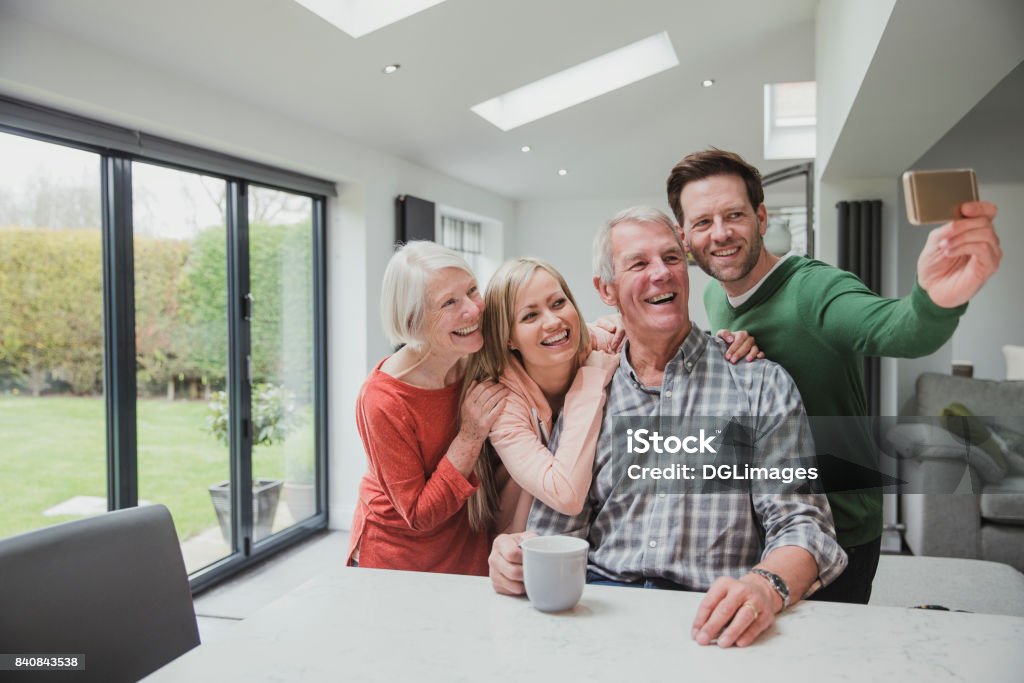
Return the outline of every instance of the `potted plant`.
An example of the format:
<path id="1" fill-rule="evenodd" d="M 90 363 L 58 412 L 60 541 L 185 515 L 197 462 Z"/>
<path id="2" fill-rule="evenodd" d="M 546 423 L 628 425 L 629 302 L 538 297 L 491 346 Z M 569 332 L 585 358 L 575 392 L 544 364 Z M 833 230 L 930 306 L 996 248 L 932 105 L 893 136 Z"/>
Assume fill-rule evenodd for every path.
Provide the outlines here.
<path id="1" fill-rule="evenodd" d="M 297 420 L 294 397 L 284 387 L 266 383 L 253 385 L 252 401 L 253 447 L 283 442 Z M 272 534 L 272 528 L 283 483 L 280 479 L 253 479 L 253 540 L 258 541 Z M 226 392 L 220 391 L 213 394 L 208 404 L 207 432 L 228 446 L 229 432 L 229 405 Z M 223 481 L 209 487 L 212 502 L 215 508 L 222 533 L 226 541 L 230 542 L 231 535 L 230 496 L 230 481 Z"/>

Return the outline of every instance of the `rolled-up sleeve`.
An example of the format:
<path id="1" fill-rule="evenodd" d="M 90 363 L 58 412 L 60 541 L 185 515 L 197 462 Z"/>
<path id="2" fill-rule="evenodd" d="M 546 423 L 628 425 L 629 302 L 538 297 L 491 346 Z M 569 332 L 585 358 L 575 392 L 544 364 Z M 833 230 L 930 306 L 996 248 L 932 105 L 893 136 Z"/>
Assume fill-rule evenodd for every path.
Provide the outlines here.
<path id="1" fill-rule="evenodd" d="M 820 581 L 825 586 L 839 576 L 847 565 L 847 556 L 836 539 L 832 516 L 826 496 L 819 494 L 762 494 L 754 496 L 755 509 L 765 528 L 765 544 L 762 559 L 779 547 L 797 546 L 809 552 L 816 562 Z"/>

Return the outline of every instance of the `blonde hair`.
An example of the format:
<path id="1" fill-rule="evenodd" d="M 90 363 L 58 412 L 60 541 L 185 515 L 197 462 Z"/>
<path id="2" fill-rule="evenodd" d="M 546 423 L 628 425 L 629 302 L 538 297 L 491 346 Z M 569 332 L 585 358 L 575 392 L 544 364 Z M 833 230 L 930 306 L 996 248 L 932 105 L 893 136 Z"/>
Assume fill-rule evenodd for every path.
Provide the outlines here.
<path id="1" fill-rule="evenodd" d="M 426 307 L 426 296 L 430 277 L 444 268 L 458 268 L 475 279 L 475 275 L 466 261 L 453 250 L 431 241 L 412 241 L 399 246 L 386 267 L 381 290 L 380 311 L 384 331 L 394 345 L 405 344 L 418 349 L 423 343 L 423 324 Z"/>
<path id="2" fill-rule="evenodd" d="M 544 270 L 558 282 L 567 299 L 579 315 L 579 307 L 562 275 L 550 264 L 538 258 L 525 257 L 506 261 L 489 281 L 484 298 L 484 310 L 481 323 L 484 340 L 482 349 L 470 357 L 464 381 L 463 397 L 473 382 L 487 380 L 497 382 L 513 356 L 520 359 L 519 352 L 508 348 L 515 322 L 515 305 L 518 294 L 538 270 Z M 469 519 L 474 529 L 487 528 L 498 512 L 500 495 L 494 476 L 499 459 L 490 442 L 486 441 L 475 471 L 480 481 L 480 487 L 468 501 Z M 577 358 L 590 349 L 589 332 L 580 314 L 581 320 Z"/>

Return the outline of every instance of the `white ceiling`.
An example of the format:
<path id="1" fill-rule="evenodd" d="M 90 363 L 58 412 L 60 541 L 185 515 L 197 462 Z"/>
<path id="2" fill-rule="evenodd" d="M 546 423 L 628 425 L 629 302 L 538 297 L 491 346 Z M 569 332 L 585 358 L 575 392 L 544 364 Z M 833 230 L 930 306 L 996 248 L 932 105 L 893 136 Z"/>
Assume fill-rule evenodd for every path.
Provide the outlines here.
<path id="1" fill-rule="evenodd" d="M 814 0 L 722 0 L 718 2 L 674 0 L 451 0 L 356 40 L 290 0 L 4 0 L 3 10 L 100 46 L 119 56 L 151 64 L 242 99 L 514 199 L 612 198 L 660 195 L 668 169 L 685 153 L 711 145 L 734 149 L 768 172 L 797 162 L 766 162 L 762 157 L 762 85 L 767 82 L 814 80 Z M 666 29 L 681 61 L 678 67 L 505 134 L 469 111 L 470 106 L 531 81 Z M 403 64 L 397 75 L 384 76 L 381 67 L 394 61 Z M 712 89 L 701 88 L 704 77 L 718 81 Z M 524 143 L 534 147 L 528 155 L 518 151 Z M 565 178 L 555 175 L 563 167 L 570 170 Z"/>

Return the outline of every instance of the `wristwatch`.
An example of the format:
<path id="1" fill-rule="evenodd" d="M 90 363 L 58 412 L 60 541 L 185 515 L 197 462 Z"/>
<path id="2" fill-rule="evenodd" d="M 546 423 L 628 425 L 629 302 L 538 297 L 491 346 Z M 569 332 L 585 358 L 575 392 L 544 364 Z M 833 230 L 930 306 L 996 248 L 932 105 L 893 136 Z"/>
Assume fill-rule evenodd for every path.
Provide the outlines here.
<path id="1" fill-rule="evenodd" d="M 784 611 L 788 606 L 790 601 L 790 592 L 788 587 L 784 580 L 779 576 L 772 572 L 762 568 L 754 567 L 750 572 L 762 577 L 768 581 L 771 586 L 779 595 L 782 599 L 783 605 L 780 611 Z"/>

